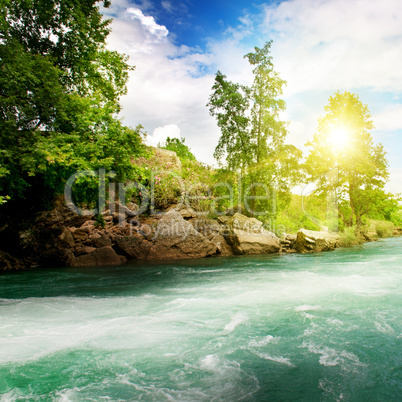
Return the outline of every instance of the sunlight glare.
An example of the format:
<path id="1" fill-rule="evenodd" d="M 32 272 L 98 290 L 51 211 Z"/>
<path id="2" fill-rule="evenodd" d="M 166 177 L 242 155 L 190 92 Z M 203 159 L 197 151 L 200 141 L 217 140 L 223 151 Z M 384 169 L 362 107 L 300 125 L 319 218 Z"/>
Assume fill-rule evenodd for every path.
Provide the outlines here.
<path id="1" fill-rule="evenodd" d="M 329 136 L 329 141 L 332 146 L 338 150 L 343 148 L 346 147 L 349 141 L 349 133 L 347 129 L 338 127 L 330 131 Z"/>

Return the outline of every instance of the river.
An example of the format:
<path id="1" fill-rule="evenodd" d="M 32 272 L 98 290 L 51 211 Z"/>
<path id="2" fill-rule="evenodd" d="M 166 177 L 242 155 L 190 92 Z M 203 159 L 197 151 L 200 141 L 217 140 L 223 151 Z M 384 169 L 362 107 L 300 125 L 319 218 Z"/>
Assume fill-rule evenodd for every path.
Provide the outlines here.
<path id="1" fill-rule="evenodd" d="M 134 400 L 159 401 L 401 401 L 402 388 L 402 237 L 320 254 L 216 258 L 160 264 L 144 263 L 119 267 L 46 269 L 0 275 L 0 401 L 63 401 L 115 401 Z"/>

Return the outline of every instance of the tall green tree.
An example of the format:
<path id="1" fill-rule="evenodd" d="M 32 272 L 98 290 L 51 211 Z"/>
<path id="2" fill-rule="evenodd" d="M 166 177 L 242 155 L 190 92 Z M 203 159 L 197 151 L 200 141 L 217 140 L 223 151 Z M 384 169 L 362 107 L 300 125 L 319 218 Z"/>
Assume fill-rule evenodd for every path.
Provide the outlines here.
<path id="1" fill-rule="evenodd" d="M 250 118 L 246 115 L 250 105 L 250 89 L 246 86 L 235 83 L 229 81 L 225 75 L 218 71 L 215 77 L 215 81 L 212 88 L 213 92 L 210 97 L 208 103 L 210 114 L 217 119 L 217 123 L 221 130 L 221 136 L 214 152 L 214 156 L 219 162 L 225 156 L 228 168 L 235 171 L 240 170 L 243 174 L 252 161 L 251 151 L 252 146 L 249 130 Z"/>
<path id="2" fill-rule="evenodd" d="M 290 200 L 289 195 L 291 186 L 300 179 L 299 162 L 302 152 L 295 147 L 284 143 L 287 135 L 287 123 L 281 120 L 279 113 L 285 110 L 286 104 L 280 97 L 283 93 L 283 87 L 286 83 L 274 69 L 270 52 L 272 41 L 269 41 L 261 48 L 255 47 L 253 52 L 249 53 L 244 56 L 253 68 L 254 81 L 250 87 L 231 82 L 220 72 L 217 72 L 211 95 L 208 103 L 210 114 L 216 118 L 218 126 L 221 130 L 221 136 L 214 157 L 220 162 L 225 156 L 227 167 L 233 171 L 241 173 L 245 185 L 251 188 L 251 196 L 261 196 L 262 186 L 255 185 L 258 183 L 268 188 L 271 195 L 282 194 L 282 200 Z M 263 208 L 273 210 L 271 205 L 262 205 L 260 201 L 252 201 L 251 208 L 254 212 L 260 202 L 259 209 Z"/>
<path id="3" fill-rule="evenodd" d="M 311 149 L 306 161 L 306 167 L 311 179 L 316 181 L 319 191 L 325 191 L 336 190 L 339 202 L 339 211 L 345 224 L 349 226 L 354 224 L 362 225 L 362 217 L 375 209 L 377 204 L 384 201 L 385 194 L 383 188 L 388 177 L 388 166 L 383 145 L 374 143 L 370 131 L 374 127 L 368 107 L 360 101 L 358 95 L 345 91 L 344 93 L 338 92 L 331 96 L 328 103 L 325 107 L 325 114 L 319 118 L 317 130 L 312 140 L 307 145 Z M 337 180 L 332 179 L 327 173 L 335 169 L 337 176 Z"/>
<path id="4" fill-rule="evenodd" d="M 5 174 L 0 179 L 0 194 L 8 194 L 14 199 L 26 196 L 28 188 L 34 186 L 33 194 L 55 193 L 67 177 L 78 170 L 102 167 L 113 169 L 117 172 L 117 179 L 123 180 L 134 176 L 136 168 L 129 162 L 132 156 L 142 151 L 141 128 L 131 129 L 123 126 L 116 116 L 120 109 L 119 97 L 126 92 L 126 84 L 130 67 L 126 56 L 106 49 L 106 38 L 110 31 L 110 20 L 105 20 L 101 14 L 96 0 L 0 0 L 0 166 Z M 103 7 L 109 7 L 110 1 L 103 0 Z"/>

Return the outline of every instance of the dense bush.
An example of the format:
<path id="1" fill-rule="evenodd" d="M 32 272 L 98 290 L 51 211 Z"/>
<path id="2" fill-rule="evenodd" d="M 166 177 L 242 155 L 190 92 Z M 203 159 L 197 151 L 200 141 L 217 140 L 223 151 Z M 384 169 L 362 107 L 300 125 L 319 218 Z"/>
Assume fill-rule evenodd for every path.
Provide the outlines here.
<path id="1" fill-rule="evenodd" d="M 167 137 L 166 142 L 160 146 L 161 148 L 166 149 L 172 151 L 174 151 L 181 160 L 188 160 L 195 161 L 196 159 L 195 157 L 189 148 L 189 147 L 184 144 L 186 139 L 182 138 L 180 139 Z"/>
<path id="2" fill-rule="evenodd" d="M 353 226 L 352 227 L 348 227 L 344 229 L 344 231 L 340 233 L 340 242 L 341 246 L 348 247 L 355 245 L 360 244 L 363 242 L 363 238 L 356 233 L 356 228 L 357 227 Z"/>
<path id="3" fill-rule="evenodd" d="M 375 226 L 375 230 L 378 236 L 382 238 L 391 236 L 393 232 L 394 226 L 392 222 L 380 221 L 381 222 L 377 222 Z"/>

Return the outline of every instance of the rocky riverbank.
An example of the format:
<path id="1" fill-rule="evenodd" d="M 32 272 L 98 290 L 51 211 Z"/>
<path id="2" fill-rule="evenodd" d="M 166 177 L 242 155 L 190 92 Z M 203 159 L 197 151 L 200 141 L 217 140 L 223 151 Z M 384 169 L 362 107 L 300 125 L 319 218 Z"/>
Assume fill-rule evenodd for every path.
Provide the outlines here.
<path id="1" fill-rule="evenodd" d="M 119 265 L 132 260 L 167 260 L 200 258 L 212 256 L 288 253 L 311 253 L 332 250 L 341 245 L 339 235 L 326 232 L 309 231 L 301 228 L 296 235 L 286 234 L 281 238 L 266 230 L 260 221 L 231 210 L 215 219 L 209 219 L 184 205 L 173 205 L 167 211 L 149 216 L 137 216 L 135 204 L 131 209 L 116 203 L 109 204 L 101 218 L 93 216 L 81 216 L 71 211 L 63 201 L 61 199 L 52 210 L 38 214 L 32 226 L 27 230 L 19 232 L 18 255 L 0 251 L 0 270 L 11 270 L 29 268 L 37 266 L 86 266 Z M 366 240 L 372 240 L 367 236 Z"/>
<path id="2" fill-rule="evenodd" d="M 93 216 L 80 216 L 71 211 L 61 200 L 52 211 L 39 213 L 31 229 L 19 232 L 19 250 L 21 255 L 18 259 L 5 251 L 0 254 L 0 269 L 5 270 L 18 269 L 35 266 L 84 266 L 119 265 L 131 260 L 165 260 L 199 258 L 217 255 L 226 256 L 239 254 L 277 253 L 281 251 L 281 241 L 272 233 L 265 230 L 259 220 L 236 213 L 222 216 L 215 220 L 205 218 L 190 208 L 182 205 L 175 205 L 165 212 L 148 216 L 137 216 L 135 211 L 116 203 L 110 204 L 100 218 Z"/>

